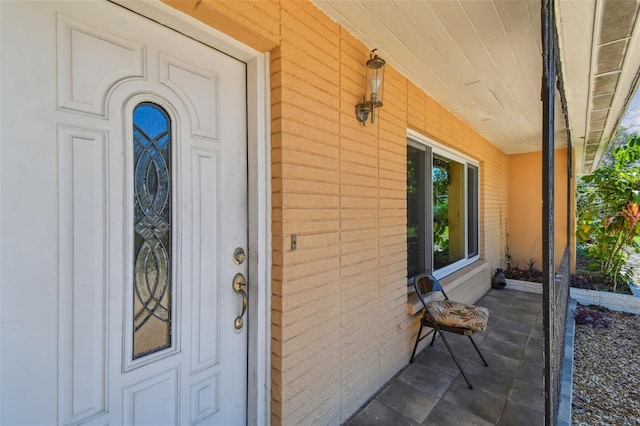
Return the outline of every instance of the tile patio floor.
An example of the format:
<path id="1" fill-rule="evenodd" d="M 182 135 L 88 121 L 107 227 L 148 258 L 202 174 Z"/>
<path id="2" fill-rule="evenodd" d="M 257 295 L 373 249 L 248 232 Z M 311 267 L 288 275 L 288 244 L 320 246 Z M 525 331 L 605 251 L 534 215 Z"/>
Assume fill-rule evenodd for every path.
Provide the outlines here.
<path id="1" fill-rule="evenodd" d="M 388 382 L 374 398 L 346 423 L 350 426 L 367 425 L 488 425 L 544 425 L 542 299 L 541 295 L 511 290 L 491 290 L 475 304 L 489 308 L 490 316 L 488 328 L 484 333 L 477 333 L 473 336 L 490 367 L 484 366 L 468 338 L 450 333 L 445 334 L 474 388 L 470 391 L 440 338 L 436 339 L 435 344 L 416 355 L 416 359 Z M 430 343 L 430 337 L 422 342 Z"/>

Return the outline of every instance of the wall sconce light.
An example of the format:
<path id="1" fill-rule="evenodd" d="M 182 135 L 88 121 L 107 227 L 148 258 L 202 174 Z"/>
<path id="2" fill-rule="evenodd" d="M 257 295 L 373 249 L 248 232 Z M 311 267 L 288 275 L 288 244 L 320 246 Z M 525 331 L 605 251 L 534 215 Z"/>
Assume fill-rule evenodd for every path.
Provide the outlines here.
<path id="1" fill-rule="evenodd" d="M 356 105 L 356 118 L 365 125 L 368 118 L 369 113 L 371 113 L 371 124 L 375 123 L 375 109 L 383 106 L 383 101 L 384 71 L 385 61 L 377 56 L 374 52 L 378 49 L 373 49 L 370 53 L 370 58 L 366 63 L 366 75 L 365 94 L 363 97 L 363 102 Z"/>

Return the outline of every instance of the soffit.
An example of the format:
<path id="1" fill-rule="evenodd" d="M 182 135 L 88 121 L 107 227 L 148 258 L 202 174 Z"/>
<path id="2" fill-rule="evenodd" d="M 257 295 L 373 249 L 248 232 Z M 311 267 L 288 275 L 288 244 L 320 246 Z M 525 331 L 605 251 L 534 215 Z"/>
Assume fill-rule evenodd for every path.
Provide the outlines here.
<path id="1" fill-rule="evenodd" d="M 589 173 L 597 167 L 638 85 L 638 73 L 640 69 L 640 29 L 638 15 L 640 0 L 602 0 L 598 1 L 566 0 L 558 3 L 558 24 L 562 64 L 565 75 L 566 94 L 571 116 L 571 122 L 579 167 L 578 172 Z"/>
<path id="2" fill-rule="evenodd" d="M 542 114 L 541 91 L 542 56 L 539 0 L 506 1 L 502 0 L 383 1 L 361 0 L 311 0 L 322 10 L 370 48 L 378 48 L 378 54 L 415 84 L 504 152 L 510 154 L 540 151 L 542 146 Z M 560 53 L 572 140 L 577 149 L 578 173 L 597 164 L 629 100 L 628 95 L 640 65 L 630 53 L 638 38 L 637 21 L 638 0 L 561 0 L 557 2 Z M 560 103 L 560 96 L 556 96 L 556 148 L 567 147 L 564 117 Z"/>

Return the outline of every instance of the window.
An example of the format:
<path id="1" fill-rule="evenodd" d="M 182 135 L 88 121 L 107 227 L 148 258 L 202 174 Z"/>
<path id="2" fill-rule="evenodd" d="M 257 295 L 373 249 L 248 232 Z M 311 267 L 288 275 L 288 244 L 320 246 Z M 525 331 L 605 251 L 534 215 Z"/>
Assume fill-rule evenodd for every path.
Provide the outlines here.
<path id="1" fill-rule="evenodd" d="M 133 360 L 171 346 L 171 241 L 172 237 L 171 220 L 171 123 L 168 115 L 161 107 L 152 103 L 147 102 L 137 105 L 133 113 L 134 160 L 134 296 Z"/>
<path id="2" fill-rule="evenodd" d="M 438 277 L 444 276 L 478 259 L 479 255 L 479 219 L 478 166 L 460 155 L 441 148 L 418 137 L 418 141 L 410 140 L 407 147 L 407 230 L 408 276 L 412 277 L 421 272 L 429 272 Z"/>

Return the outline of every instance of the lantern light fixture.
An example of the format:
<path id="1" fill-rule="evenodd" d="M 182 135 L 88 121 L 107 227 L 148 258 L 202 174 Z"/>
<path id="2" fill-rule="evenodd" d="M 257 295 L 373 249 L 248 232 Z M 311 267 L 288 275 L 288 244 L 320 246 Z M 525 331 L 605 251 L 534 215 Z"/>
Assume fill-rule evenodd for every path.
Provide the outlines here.
<path id="1" fill-rule="evenodd" d="M 363 102 L 356 105 L 356 118 L 365 125 L 370 112 L 371 114 L 371 124 L 375 123 L 375 109 L 383 106 L 384 72 L 385 61 L 377 56 L 375 53 L 377 49 L 373 49 L 370 53 L 370 58 L 366 63 L 366 72 L 365 95 L 363 95 Z"/>

